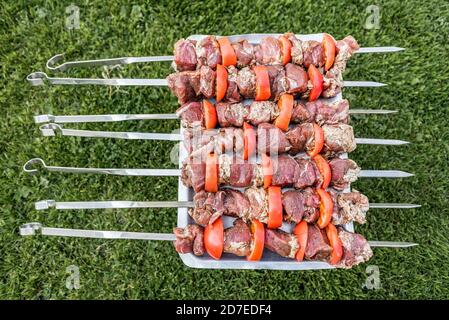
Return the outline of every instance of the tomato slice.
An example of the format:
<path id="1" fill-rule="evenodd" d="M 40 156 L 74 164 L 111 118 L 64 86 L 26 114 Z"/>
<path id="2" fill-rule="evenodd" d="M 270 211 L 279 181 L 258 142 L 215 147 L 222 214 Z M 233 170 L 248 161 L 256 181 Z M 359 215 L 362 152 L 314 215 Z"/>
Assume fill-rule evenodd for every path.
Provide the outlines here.
<path id="1" fill-rule="evenodd" d="M 341 259 L 343 255 L 343 248 L 341 240 L 338 235 L 338 232 L 336 227 L 331 223 L 329 223 L 326 228 L 326 234 L 330 244 L 332 248 L 332 253 L 330 257 L 329 263 L 333 265 L 337 264 Z"/>
<path id="2" fill-rule="evenodd" d="M 226 37 L 222 37 L 217 40 L 219 44 L 222 57 L 222 62 L 223 66 L 227 67 L 230 66 L 235 66 L 237 63 L 237 57 L 233 47 L 232 46 L 230 40 Z"/>
<path id="3" fill-rule="evenodd" d="M 221 216 L 211 224 L 209 224 L 205 227 L 204 234 L 204 245 L 207 252 L 213 259 L 219 260 L 223 252 L 224 244 L 224 228 Z"/>
<path id="4" fill-rule="evenodd" d="M 317 68 L 312 64 L 311 64 L 308 69 L 308 74 L 309 78 L 312 82 L 313 87 L 310 93 L 309 97 L 309 101 L 314 101 L 318 99 L 322 92 L 323 88 L 323 76 Z"/>
<path id="5" fill-rule="evenodd" d="M 287 131 L 289 126 L 290 120 L 292 116 L 294 100 L 293 95 L 289 94 L 283 94 L 280 98 L 278 102 L 278 104 L 280 111 L 279 115 L 276 119 L 274 123 L 277 127 L 284 131 Z"/>
<path id="6" fill-rule="evenodd" d="M 206 99 L 205 98 L 202 102 L 204 116 L 205 122 L 205 128 L 208 129 L 212 129 L 216 127 L 217 123 L 217 115 L 216 110 L 214 106 L 211 102 Z"/>
<path id="7" fill-rule="evenodd" d="M 318 125 L 319 124 L 313 123 L 314 133 L 314 140 L 315 144 L 313 149 L 310 151 L 308 153 L 310 157 L 314 157 L 315 156 L 321 152 L 324 146 L 324 133 L 323 129 Z"/>
<path id="8" fill-rule="evenodd" d="M 323 37 L 323 45 L 325 60 L 325 70 L 328 71 L 332 66 L 333 65 L 336 53 L 336 48 L 335 41 L 332 36 L 326 33 L 325 33 Z"/>
<path id="9" fill-rule="evenodd" d="M 262 154 L 262 170 L 264 178 L 264 188 L 269 188 L 267 187 L 271 186 L 272 181 L 273 169 L 271 160 L 269 156 L 265 154 Z"/>
<path id="10" fill-rule="evenodd" d="M 270 82 L 267 68 L 266 67 L 261 65 L 262 66 L 255 66 L 253 70 L 254 70 L 256 77 L 256 93 L 255 100 L 258 101 L 268 100 L 269 99 L 271 95 Z"/>
<path id="11" fill-rule="evenodd" d="M 332 177 L 331 168 L 328 162 L 319 154 L 318 154 L 313 157 L 313 159 L 323 179 L 322 186 L 321 184 L 320 188 L 324 189 L 328 188 L 329 185 Z"/>
<path id="12" fill-rule="evenodd" d="M 218 163 L 218 157 L 215 153 L 211 153 L 207 155 L 206 162 L 205 183 L 205 191 L 208 192 L 217 192 L 218 190 L 218 174 L 219 170 Z"/>
<path id="13" fill-rule="evenodd" d="M 330 222 L 332 217 L 333 209 L 333 201 L 329 193 L 323 189 L 318 189 L 316 190 L 320 198 L 320 215 L 317 224 L 321 229 L 325 228 Z"/>
<path id="14" fill-rule="evenodd" d="M 251 223 L 251 229 L 253 240 L 253 245 L 251 253 L 247 256 L 247 260 L 252 261 L 256 261 L 260 260 L 263 254 L 264 246 L 265 235 L 264 224 L 259 221 L 260 220 L 254 219 Z"/>
<path id="15" fill-rule="evenodd" d="M 283 217 L 282 197 L 281 188 L 278 186 L 270 186 L 268 189 L 268 220 L 267 227 L 271 229 L 275 229 L 280 227 L 282 225 Z"/>
<path id="16" fill-rule="evenodd" d="M 223 65 L 218 64 L 217 66 L 216 73 L 216 98 L 217 102 L 221 101 L 224 98 L 226 94 L 228 82 L 228 73 L 226 69 Z"/>
<path id="17" fill-rule="evenodd" d="M 254 154 L 256 150 L 256 134 L 254 128 L 249 123 L 245 122 L 243 125 L 244 133 L 244 160 L 246 160 Z"/>
<path id="18" fill-rule="evenodd" d="M 285 36 L 280 36 L 279 39 L 281 45 L 282 57 L 284 66 L 285 65 L 291 61 L 291 52 L 292 44 L 289 39 Z"/>
<path id="19" fill-rule="evenodd" d="M 300 247 L 298 251 L 297 252 L 295 257 L 297 261 L 303 261 L 307 245 L 308 235 L 308 226 L 307 222 L 303 220 L 295 226 L 293 233 L 295 234 L 300 245 Z"/>

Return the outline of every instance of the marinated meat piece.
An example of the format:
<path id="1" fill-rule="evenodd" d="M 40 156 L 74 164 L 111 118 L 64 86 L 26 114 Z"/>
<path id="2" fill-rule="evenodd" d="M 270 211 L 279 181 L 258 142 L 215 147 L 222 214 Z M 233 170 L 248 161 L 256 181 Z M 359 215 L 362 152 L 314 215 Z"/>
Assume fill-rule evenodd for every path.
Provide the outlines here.
<path id="1" fill-rule="evenodd" d="M 232 43 L 232 46 L 236 55 L 237 59 L 237 67 L 242 68 L 248 66 L 249 66 L 255 63 L 255 58 L 253 46 L 246 40 L 240 40 L 240 41 Z"/>
<path id="2" fill-rule="evenodd" d="M 338 229 L 338 235 L 342 243 L 343 247 L 343 255 L 337 267 L 342 268 L 348 269 L 361 263 L 368 261 L 372 257 L 373 253 L 370 247 L 368 242 L 362 235 L 354 233 L 349 232 L 345 230 L 340 226 Z"/>
<path id="3" fill-rule="evenodd" d="M 203 239 L 203 232 L 204 232 L 203 228 L 197 225 L 188 225 L 184 228 L 174 228 L 173 231 L 177 239 L 173 242 L 177 252 L 182 254 L 189 253 L 193 252 L 195 255 L 199 256 L 203 255 L 205 251 Z"/>
<path id="4" fill-rule="evenodd" d="M 369 209 L 369 202 L 367 197 L 356 190 L 352 190 L 352 192 L 346 193 L 341 193 L 331 192 L 332 197 L 334 201 L 334 211 L 332 217 L 332 223 L 335 225 L 342 225 L 346 224 L 350 222 L 356 222 L 362 224 L 366 223 L 366 214 Z"/>
<path id="5" fill-rule="evenodd" d="M 342 88 L 344 84 L 341 70 L 335 68 L 331 68 L 330 70 L 326 72 L 323 83 L 323 92 L 321 93 L 321 97 L 326 98 L 330 98 L 334 97 L 341 92 Z"/>
<path id="6" fill-rule="evenodd" d="M 200 70 L 200 90 L 203 95 L 207 98 L 213 98 L 215 95 L 215 86 L 216 72 L 211 68 L 207 66 L 202 66 Z"/>
<path id="7" fill-rule="evenodd" d="M 349 59 L 359 48 L 359 46 L 355 39 L 351 36 L 347 36 L 342 40 L 337 41 L 336 46 L 336 52 L 337 52 L 332 69 L 339 70 L 342 74 L 346 68 L 346 64 Z"/>
<path id="8" fill-rule="evenodd" d="M 339 190 L 343 190 L 350 185 L 348 184 L 356 181 L 361 170 L 354 161 L 349 159 L 345 159 L 335 158 L 330 161 L 329 164 L 331 168 L 332 175 L 331 184 L 335 189 Z"/>
<path id="9" fill-rule="evenodd" d="M 305 258 L 308 260 L 312 260 L 323 261 L 327 260 L 330 255 L 332 251 L 332 247 L 330 245 L 324 230 L 320 230 L 318 226 L 314 224 L 309 224 L 308 229 L 308 235 L 307 244 L 305 252 Z"/>
<path id="10" fill-rule="evenodd" d="M 230 157 L 226 154 L 222 154 L 218 156 L 219 170 L 219 184 L 222 184 L 229 185 L 230 178 L 231 172 L 231 166 L 232 158 Z"/>
<path id="11" fill-rule="evenodd" d="M 227 68 L 228 74 L 228 84 L 225 98 L 226 98 L 227 101 L 232 102 L 239 102 L 241 99 L 239 91 L 237 82 L 238 80 L 238 70 L 233 66 L 231 66 Z"/>
<path id="12" fill-rule="evenodd" d="M 242 218 L 248 217 L 250 210 L 251 205 L 249 201 L 243 193 L 237 190 L 229 189 L 224 189 L 224 206 L 226 209 L 226 215 L 231 216 Z"/>
<path id="13" fill-rule="evenodd" d="M 245 195 L 249 201 L 250 205 L 249 215 L 243 219 L 246 221 L 250 221 L 254 219 L 258 219 L 260 221 L 264 223 L 268 223 L 268 199 L 266 190 L 263 188 L 252 187 L 245 190 Z"/>
<path id="14" fill-rule="evenodd" d="M 224 246 L 223 251 L 226 253 L 230 253 L 239 256 L 246 256 L 250 254 L 251 248 L 251 243 L 252 239 L 251 232 L 247 224 L 240 219 L 236 219 L 232 227 L 225 229 L 224 234 Z"/>
<path id="15" fill-rule="evenodd" d="M 192 187 L 196 193 L 204 189 L 205 179 L 205 173 L 206 167 L 204 162 L 196 164 L 194 163 L 189 163 L 188 161 L 183 164 L 182 171 L 181 179 L 184 184 L 188 187 Z"/>
<path id="16" fill-rule="evenodd" d="M 296 160 L 286 155 L 280 155 L 277 157 L 271 159 L 273 168 L 272 185 L 286 187 L 295 185 L 298 181 L 297 177 L 300 170 L 302 169 Z"/>
<path id="17" fill-rule="evenodd" d="M 288 91 L 289 88 L 285 70 L 282 65 L 267 65 L 266 68 L 268 72 L 270 83 L 271 96 L 270 99 L 275 100 L 277 100 L 280 96 L 282 94 Z"/>
<path id="18" fill-rule="evenodd" d="M 238 71 L 237 82 L 238 88 L 241 95 L 245 98 L 251 99 L 255 97 L 256 89 L 256 77 L 254 71 L 253 71 L 248 67 L 246 67 Z"/>
<path id="19" fill-rule="evenodd" d="M 183 104 L 195 100 L 200 93 L 200 74 L 195 71 L 184 71 L 186 72 L 171 73 L 167 78 L 167 82 L 169 87 L 172 92 L 178 99 L 178 103 Z"/>
<path id="20" fill-rule="evenodd" d="M 232 127 L 227 128 L 220 128 L 215 138 L 215 149 L 218 153 L 222 153 L 231 152 L 237 153 L 242 151 L 244 147 L 244 136 L 243 129 Z"/>
<path id="21" fill-rule="evenodd" d="M 284 132 L 275 126 L 271 124 L 267 123 L 263 123 L 258 126 L 257 131 L 257 138 L 258 140 L 257 149 L 259 153 L 264 153 L 272 155 L 272 156 L 277 154 L 286 152 L 290 150 L 291 146 Z"/>
<path id="22" fill-rule="evenodd" d="M 323 125 L 324 139 L 324 143 L 323 152 L 327 155 L 334 155 L 345 152 L 352 152 L 356 147 L 355 139 L 352 126 L 345 124 L 339 124 L 335 125 Z"/>
<path id="23" fill-rule="evenodd" d="M 282 65 L 282 58 L 281 45 L 278 39 L 271 37 L 265 37 L 260 43 L 260 48 L 261 56 L 256 56 L 257 62 L 258 64 L 267 65 Z"/>
<path id="24" fill-rule="evenodd" d="M 248 163 L 247 162 L 241 163 L 236 163 L 233 161 L 230 166 L 230 178 L 229 182 L 230 186 L 237 187 L 246 187 L 251 186 L 254 178 L 254 173 L 256 164 Z"/>
<path id="25" fill-rule="evenodd" d="M 276 253 L 281 256 L 289 258 L 294 258 L 297 252 L 300 248 L 300 244 L 299 244 L 295 235 L 287 233 L 279 229 L 275 230 L 266 228 L 265 233 L 265 248 L 271 251 Z"/>
<path id="26" fill-rule="evenodd" d="M 301 40 L 297 38 L 294 34 L 291 33 L 285 34 L 292 44 L 291 54 L 292 58 L 292 62 L 297 65 L 303 65 L 304 60 L 303 51 L 303 44 Z"/>
<path id="27" fill-rule="evenodd" d="M 246 121 L 247 121 L 256 126 L 262 123 L 267 122 L 271 122 L 275 120 L 279 115 L 279 109 L 278 105 L 274 102 L 270 101 L 253 101 L 249 107 L 249 111 L 246 117 Z"/>
<path id="28" fill-rule="evenodd" d="M 304 66 L 307 70 L 312 63 L 315 67 L 320 67 L 324 65 L 324 52 L 322 44 L 318 41 L 310 40 L 311 41 L 306 41 L 302 42 L 303 62 Z"/>
<path id="29" fill-rule="evenodd" d="M 298 170 L 296 174 L 296 179 L 294 183 L 294 187 L 298 189 L 302 189 L 309 186 L 314 186 L 322 184 L 322 178 L 320 174 L 318 169 L 313 161 L 299 158 L 294 161 L 296 161 L 298 165 Z"/>
<path id="30" fill-rule="evenodd" d="M 196 69 L 197 61 L 195 46 L 197 41 L 180 39 L 180 40 L 176 42 L 174 50 L 174 59 L 173 68 L 177 71 L 192 71 Z"/>
<path id="31" fill-rule="evenodd" d="M 285 66 L 285 71 L 287 83 L 287 87 L 288 89 L 283 92 L 285 92 L 293 94 L 306 92 L 307 88 L 308 80 L 308 75 L 306 71 L 300 66 L 290 63 Z"/>
<path id="32" fill-rule="evenodd" d="M 207 36 L 196 44 L 196 52 L 198 63 L 198 68 L 203 66 L 207 66 L 213 69 L 215 69 L 217 65 L 222 63 L 221 51 L 218 42 L 214 36 Z"/>
<path id="33" fill-rule="evenodd" d="M 312 102 L 305 103 L 305 104 L 301 101 L 296 101 L 295 100 L 294 105 L 292 112 L 291 122 L 294 123 L 310 123 L 315 121 L 316 107 L 316 105 Z"/>
<path id="34" fill-rule="evenodd" d="M 319 197 L 316 193 L 312 188 L 307 188 L 303 190 L 290 190 L 283 193 L 282 198 L 282 202 L 284 210 L 284 220 L 289 222 L 298 223 L 304 220 L 308 222 L 312 223 L 316 221 L 319 215 L 319 211 L 320 201 Z"/>
<path id="35" fill-rule="evenodd" d="M 313 150 L 315 145 L 314 130 L 312 123 L 302 123 L 304 124 L 297 125 L 292 128 L 285 134 L 287 139 L 291 145 L 290 153 L 295 154 L 308 151 Z"/>
<path id="36" fill-rule="evenodd" d="M 313 102 L 307 102 L 306 107 L 312 109 L 311 105 L 315 105 L 316 113 L 315 120 L 319 125 L 328 124 L 336 124 L 340 123 L 347 124 L 349 121 L 349 104 L 348 100 L 344 99 L 337 102 L 331 103 L 332 104 L 323 103 L 322 100 L 317 100 Z"/>
<path id="37" fill-rule="evenodd" d="M 197 224 L 204 226 L 208 224 L 213 222 L 227 212 L 227 207 L 225 207 L 225 191 L 219 191 L 216 193 L 210 193 L 203 191 L 196 193 L 193 199 L 194 203 L 194 208 L 189 209 L 189 214 Z"/>
<path id="38" fill-rule="evenodd" d="M 203 118 L 204 118 L 202 106 L 200 102 L 190 102 L 184 104 L 179 108 L 177 109 L 176 114 L 181 120 L 182 125 L 185 127 L 202 126 L 203 124 Z"/>
<path id="39" fill-rule="evenodd" d="M 217 117 L 220 127 L 228 127 L 233 126 L 238 127 L 242 127 L 245 119 L 248 113 L 247 108 L 241 103 L 237 103 L 219 102 L 216 106 Z"/>

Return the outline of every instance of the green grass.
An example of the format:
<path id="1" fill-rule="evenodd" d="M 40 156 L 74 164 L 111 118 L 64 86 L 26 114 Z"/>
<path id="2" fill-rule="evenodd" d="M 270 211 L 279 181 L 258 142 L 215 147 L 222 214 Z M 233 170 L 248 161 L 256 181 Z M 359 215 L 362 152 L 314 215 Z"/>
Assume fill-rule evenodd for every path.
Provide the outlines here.
<path id="1" fill-rule="evenodd" d="M 151 1 L 138 7 L 113 1 L 59 1 L 55 3 L 31 1 L 3 1 L 0 7 L 0 48 L 1 94 L 0 143 L 2 172 L 0 184 L 0 298 L 12 299 L 99 298 L 127 299 L 198 298 L 347 299 L 408 299 L 449 297 L 449 200 L 449 143 L 449 66 L 449 4 L 440 0 L 417 1 L 336 2 L 326 1 L 224 1 L 203 3 L 191 1 L 180 3 L 173 1 Z M 328 32 L 339 38 L 351 33 L 364 46 L 396 45 L 408 48 L 404 53 L 357 55 L 349 63 L 346 79 L 388 82 L 390 86 L 378 89 L 346 89 L 344 93 L 353 107 L 398 109 L 398 115 L 359 117 L 352 121 L 358 137 L 399 138 L 412 141 L 412 146 L 388 147 L 361 146 L 351 155 L 363 168 L 404 170 L 414 172 L 416 177 L 400 180 L 360 180 L 354 186 L 375 202 L 414 202 L 424 205 L 420 210 L 371 210 L 366 225 L 356 228 L 369 239 L 415 241 L 421 246 L 407 250 L 377 249 L 370 263 L 348 270 L 302 272 L 219 270 L 198 270 L 185 267 L 169 243 L 153 242 L 20 237 L 17 228 L 25 222 L 39 221 L 48 226 L 139 231 L 169 232 L 176 222 L 176 210 L 148 210 L 37 212 L 33 207 L 35 200 L 56 199 L 60 201 L 121 199 L 136 200 L 168 200 L 176 198 L 177 182 L 175 178 L 115 177 L 96 175 L 43 174 L 32 177 L 23 173 L 21 167 L 30 158 L 40 156 L 51 165 L 105 167 L 171 167 L 168 152 L 173 144 L 167 143 L 62 137 L 42 138 L 32 118 L 36 113 L 83 114 L 173 112 L 178 106 L 166 88 L 124 88 L 119 91 L 102 87 L 32 87 L 24 80 L 31 71 L 45 71 L 45 60 L 57 53 L 66 52 L 69 59 L 169 54 L 176 39 L 197 33 L 226 34 L 261 32 L 283 32 L 289 30 L 299 33 Z M 177 121 L 148 121 L 101 125 L 102 129 L 169 132 L 177 128 Z M 112 72 L 113 76 L 134 77 L 161 77 L 170 72 L 168 63 L 129 66 Z M 382 287 L 378 290 L 363 289 L 368 264 L 379 266 Z M 65 7 L 72 2 L 80 7 L 81 26 L 79 30 L 67 30 Z M 366 7 L 372 3 L 380 5 L 380 29 L 365 30 Z M 69 290 L 65 287 L 66 267 L 73 264 L 81 268 L 80 290 Z M 78 77 L 102 76 L 102 68 L 72 71 L 67 74 Z M 79 128 L 99 128 L 93 124 Z"/>

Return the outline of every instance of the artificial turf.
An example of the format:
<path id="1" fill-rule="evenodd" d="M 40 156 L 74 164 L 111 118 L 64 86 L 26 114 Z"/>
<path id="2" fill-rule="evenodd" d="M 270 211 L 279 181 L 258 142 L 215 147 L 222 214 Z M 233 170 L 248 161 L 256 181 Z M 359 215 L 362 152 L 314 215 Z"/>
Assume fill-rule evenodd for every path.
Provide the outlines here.
<path id="1" fill-rule="evenodd" d="M 390 299 L 449 298 L 448 190 L 449 114 L 449 5 L 447 1 L 316 1 L 151 1 L 138 5 L 116 1 L 72 1 L 2 1 L 0 8 L 1 135 L 0 142 L 2 172 L 0 183 L 0 299 L 105 298 L 120 299 L 207 298 L 242 299 Z M 370 239 L 419 242 L 420 246 L 409 249 L 375 249 L 374 257 L 367 263 L 349 270 L 310 271 L 306 272 L 190 269 L 184 266 L 170 243 L 136 241 L 92 240 L 18 236 L 18 227 L 25 222 L 38 221 L 48 226 L 76 228 L 170 232 L 176 221 L 176 209 L 97 211 L 34 211 L 34 202 L 41 199 L 72 200 L 172 200 L 176 198 L 177 178 L 118 177 L 99 175 L 43 174 L 31 176 L 22 172 L 22 165 L 31 157 L 41 157 L 50 165 L 90 167 L 175 167 L 170 161 L 171 143 L 61 137 L 42 138 L 32 117 L 37 114 L 169 113 L 177 109 L 177 103 L 166 88 L 124 88 L 52 86 L 32 87 L 24 80 L 31 71 L 45 71 L 45 60 L 57 53 L 66 52 L 69 59 L 170 54 L 175 40 L 193 34 L 227 34 L 277 32 L 303 33 L 329 32 L 339 39 L 351 33 L 362 46 L 393 45 L 408 48 L 402 53 L 356 55 L 349 62 L 345 78 L 349 80 L 371 80 L 389 83 L 389 87 L 374 89 L 345 89 L 344 94 L 354 108 L 384 108 L 400 110 L 397 115 L 352 117 L 357 136 L 409 139 L 412 145 L 397 147 L 359 146 L 351 156 L 365 169 L 400 169 L 416 173 L 416 177 L 396 180 L 378 179 L 361 179 L 352 186 L 364 193 L 374 202 L 412 202 L 422 204 L 422 208 L 414 210 L 373 210 L 369 212 L 368 223 L 355 229 Z M 171 71 L 168 62 L 127 66 L 122 69 L 106 70 L 99 68 L 69 71 L 68 75 L 79 77 L 99 76 L 162 77 Z M 180 125 L 175 121 L 142 121 L 111 124 L 76 125 L 72 127 L 127 131 L 171 132 Z M 66 29 L 66 7 L 72 2 L 80 8 L 80 29 Z M 381 287 L 375 291 L 362 287 L 367 278 L 366 267 L 379 266 Z M 366 29 L 367 7 L 373 3 L 380 7 L 379 29 Z M 80 272 L 80 289 L 66 289 L 67 266 L 78 265 Z"/>

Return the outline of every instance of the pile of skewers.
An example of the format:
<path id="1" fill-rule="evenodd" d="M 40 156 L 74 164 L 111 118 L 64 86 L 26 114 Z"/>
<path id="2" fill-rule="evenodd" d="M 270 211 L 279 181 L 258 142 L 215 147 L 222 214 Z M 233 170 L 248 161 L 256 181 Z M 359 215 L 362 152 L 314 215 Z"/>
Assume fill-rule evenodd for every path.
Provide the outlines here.
<path id="1" fill-rule="evenodd" d="M 28 172 L 37 172 L 37 164 L 50 171 L 128 175 L 146 175 L 180 176 L 180 182 L 195 193 L 189 201 L 143 202 L 121 201 L 62 202 L 47 200 L 36 202 L 36 209 L 74 209 L 171 207 L 188 208 L 189 219 L 174 229 L 173 234 L 161 234 L 48 228 L 34 222 L 20 228 L 23 235 L 34 234 L 37 229 L 44 235 L 109 238 L 173 240 L 176 252 L 190 257 L 208 255 L 209 267 L 228 267 L 213 262 L 226 253 L 245 258 L 250 267 L 270 267 L 265 259 L 266 249 L 284 258 L 295 259 L 298 264 L 308 261 L 324 261 L 335 267 L 349 268 L 370 259 L 374 246 L 405 247 L 415 245 L 411 243 L 368 241 L 361 235 L 351 232 L 353 223 L 365 223 L 368 208 L 416 208 L 415 204 L 371 204 L 365 195 L 349 187 L 360 177 L 407 177 L 413 174 L 395 170 L 363 170 L 346 156 L 360 144 L 400 145 L 408 142 L 399 140 L 356 138 L 349 122 L 349 114 L 392 113 L 387 110 L 363 110 L 349 109 L 349 102 L 341 98 L 341 88 L 345 86 L 380 86 L 380 83 L 342 81 L 348 58 L 357 52 L 380 52 L 397 51 L 401 48 L 361 48 L 351 35 L 337 42 L 328 34 L 299 37 L 288 33 L 275 36 L 254 35 L 225 37 L 197 36 L 179 40 L 175 45 L 174 56 L 111 59 L 69 62 L 55 66 L 61 55 L 54 56 L 47 64 L 50 69 L 62 71 L 70 67 L 170 60 L 176 72 L 163 79 L 98 79 L 52 78 L 41 72 L 31 74 L 27 79 L 35 86 L 47 80 L 54 84 L 155 85 L 167 85 L 181 104 L 175 114 L 103 115 L 58 116 L 42 115 L 34 117 L 45 137 L 59 133 L 68 136 L 181 141 L 184 149 L 180 157 L 180 169 L 127 169 L 62 167 L 48 166 L 39 158 L 28 160 L 23 169 Z M 141 120 L 150 119 L 181 119 L 181 134 L 74 130 L 63 128 L 62 123 Z M 225 228 L 225 219 L 231 219 L 231 227 Z"/>

